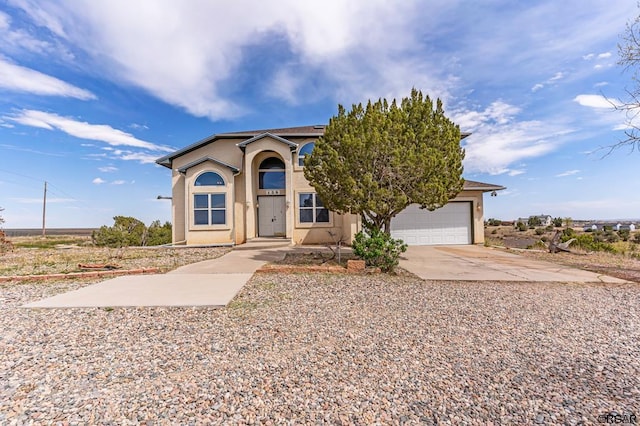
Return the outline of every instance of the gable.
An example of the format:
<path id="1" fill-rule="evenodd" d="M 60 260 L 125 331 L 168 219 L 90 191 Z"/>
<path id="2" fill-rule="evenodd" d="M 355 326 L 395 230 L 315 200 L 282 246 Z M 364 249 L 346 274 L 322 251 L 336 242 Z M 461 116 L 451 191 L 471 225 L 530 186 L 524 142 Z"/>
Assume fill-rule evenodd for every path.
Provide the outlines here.
<path id="1" fill-rule="evenodd" d="M 205 162 L 213 162 L 213 163 L 227 168 L 231 170 L 234 175 L 239 173 L 240 169 L 236 167 L 211 157 L 206 156 L 199 159 L 189 163 L 179 168 L 177 172 L 184 173 L 189 169 Z"/>
<path id="2" fill-rule="evenodd" d="M 237 144 L 238 147 L 244 150 L 249 144 L 268 138 L 272 139 L 289 147 L 292 151 L 297 148 L 298 144 L 292 142 L 282 137 L 266 132 L 251 138 L 247 140 Z"/>

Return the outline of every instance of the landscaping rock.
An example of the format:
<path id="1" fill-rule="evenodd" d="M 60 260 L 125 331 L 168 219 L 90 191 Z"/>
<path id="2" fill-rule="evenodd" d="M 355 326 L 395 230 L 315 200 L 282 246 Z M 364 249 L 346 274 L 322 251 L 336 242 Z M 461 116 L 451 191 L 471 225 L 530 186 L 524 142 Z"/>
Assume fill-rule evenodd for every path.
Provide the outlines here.
<path id="1" fill-rule="evenodd" d="M 20 305 L 87 285 L 76 281 L 0 285 L 0 423 L 5 424 L 510 424 L 598 424 L 598 416 L 613 412 L 640 414 L 640 285 L 477 282 L 425 282 L 410 275 L 304 274 L 256 274 L 226 309 L 191 308 L 23 309 Z"/>

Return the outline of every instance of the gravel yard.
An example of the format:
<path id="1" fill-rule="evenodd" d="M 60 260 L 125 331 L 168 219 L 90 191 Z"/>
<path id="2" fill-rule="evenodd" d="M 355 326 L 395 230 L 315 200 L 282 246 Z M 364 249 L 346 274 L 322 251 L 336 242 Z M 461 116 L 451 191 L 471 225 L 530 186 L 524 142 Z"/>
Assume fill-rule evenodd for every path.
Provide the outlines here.
<path id="1" fill-rule="evenodd" d="M 84 285 L 77 282 L 0 285 L 0 424 L 203 424 L 209 423 L 448 424 L 598 424 L 598 416 L 613 412 L 640 415 L 640 285 L 461 282 L 424 282 L 410 276 L 354 275 L 256 274 L 226 310 L 182 308 L 35 310 L 18 308 L 21 304 Z"/>

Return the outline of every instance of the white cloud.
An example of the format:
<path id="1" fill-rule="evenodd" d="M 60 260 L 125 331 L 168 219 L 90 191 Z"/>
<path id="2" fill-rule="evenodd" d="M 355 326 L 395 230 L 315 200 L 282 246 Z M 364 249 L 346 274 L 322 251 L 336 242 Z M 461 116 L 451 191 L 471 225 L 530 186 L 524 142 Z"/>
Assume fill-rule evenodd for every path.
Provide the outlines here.
<path id="1" fill-rule="evenodd" d="M 441 71 L 439 59 L 414 55 L 416 44 L 425 42 L 417 31 L 425 32 L 425 20 L 418 17 L 422 6 L 413 2 L 391 3 L 381 0 L 354 0 L 345 5 L 342 1 L 305 2 L 286 0 L 215 2 L 200 1 L 195 3 L 167 2 L 160 4 L 115 0 L 105 3 L 86 0 L 64 1 L 52 3 L 22 1 L 15 4 L 30 16 L 36 24 L 45 27 L 69 44 L 83 50 L 99 63 L 106 75 L 143 88 L 158 98 L 197 116 L 206 116 L 215 120 L 238 117 L 248 109 L 229 92 L 235 89 L 228 82 L 245 66 L 261 66 L 266 89 L 273 89 L 271 95 L 293 103 L 310 100 L 308 81 L 311 72 L 323 76 L 324 83 L 316 88 L 316 95 L 350 102 L 383 96 L 404 97 L 413 85 L 436 96 L 449 94 L 445 82 L 451 80 Z M 249 49 L 271 50 L 274 39 L 282 44 L 287 55 L 270 68 L 261 63 L 244 62 Z M 440 0 L 432 4 L 429 20 L 434 25 L 434 17 L 451 9 L 449 3 Z M 305 96 L 299 96 L 298 87 L 305 87 Z"/>
<path id="2" fill-rule="evenodd" d="M 526 172 L 527 171 L 518 169 L 516 170 L 510 170 L 508 173 L 509 176 L 517 176 L 526 173 Z"/>
<path id="3" fill-rule="evenodd" d="M 531 90 L 534 93 L 540 90 L 546 86 L 550 84 L 552 84 L 562 79 L 566 76 L 566 74 L 562 72 L 556 72 L 554 75 L 545 81 L 534 85 Z"/>
<path id="4" fill-rule="evenodd" d="M 554 76 L 549 79 L 550 82 L 559 80 L 565 77 L 565 74 L 561 72 L 557 72 Z"/>
<path id="5" fill-rule="evenodd" d="M 68 52 L 61 51 L 47 41 L 40 40 L 32 36 L 29 32 L 22 29 L 12 29 L 12 21 L 11 17 L 0 10 L 0 38 L 3 42 L 0 49 L 6 53 L 15 53 L 24 50 L 37 53 L 45 53 L 57 50 L 64 56 L 68 56 Z"/>
<path id="6" fill-rule="evenodd" d="M 492 174 L 510 174 L 514 176 L 520 173 L 521 169 L 512 169 L 509 165 L 531 158 L 542 156 L 559 148 L 563 138 L 572 131 L 565 126 L 548 122 L 544 123 L 539 121 L 517 121 L 516 116 L 521 112 L 519 108 L 501 101 L 495 101 L 483 111 L 455 111 L 452 117 L 453 121 L 460 125 L 462 130 L 471 131 L 472 135 L 463 140 L 463 145 L 466 153 L 464 164 L 465 172 L 480 172 Z"/>
<path id="7" fill-rule="evenodd" d="M 150 128 L 146 125 L 142 124 L 133 123 L 128 126 L 136 130 L 147 130 Z"/>
<path id="8" fill-rule="evenodd" d="M 98 177 L 92 180 L 93 185 L 94 184 L 96 184 L 98 185 L 106 183 L 106 181 Z"/>
<path id="9" fill-rule="evenodd" d="M 520 112 L 520 108 L 506 103 L 501 100 L 493 102 L 486 108 L 482 111 L 468 110 L 452 110 L 453 121 L 461 127 L 461 131 L 474 132 L 487 125 L 500 125 L 508 123 L 512 120 L 514 116 Z"/>
<path id="10" fill-rule="evenodd" d="M 18 113 L 4 118 L 24 125 L 52 130 L 57 129 L 77 138 L 92 140 L 103 142 L 113 146 L 126 146 L 146 149 L 156 151 L 173 152 L 172 148 L 141 140 L 136 138 L 130 134 L 114 128 L 108 125 L 92 124 L 51 113 L 33 110 L 23 110 Z"/>
<path id="11" fill-rule="evenodd" d="M 90 92 L 67 83 L 54 77 L 44 74 L 29 68 L 24 67 L 11 63 L 0 57 L 0 87 L 8 90 L 32 93 L 39 95 L 70 97 L 83 100 L 96 99 L 96 96 Z"/>
<path id="12" fill-rule="evenodd" d="M 116 180 L 111 182 L 112 185 L 122 185 L 126 183 L 126 181 L 124 180 Z"/>
<path id="13" fill-rule="evenodd" d="M 611 57 L 613 53 L 609 52 L 605 52 L 597 54 L 593 53 L 589 53 L 589 54 L 583 56 L 583 59 L 589 61 L 595 59 L 607 59 Z"/>
<path id="14" fill-rule="evenodd" d="M 570 170 L 554 175 L 557 177 L 562 177 L 571 176 L 576 174 L 580 172 L 580 170 L 574 169 L 575 170 Z"/>
<path id="15" fill-rule="evenodd" d="M 105 166 L 103 167 L 99 167 L 98 170 L 105 173 L 109 173 L 113 172 L 118 171 L 118 168 L 113 166 Z"/>
<path id="16" fill-rule="evenodd" d="M 616 103 L 615 101 L 607 99 L 605 96 L 599 95 L 582 94 L 575 97 L 573 100 L 583 106 L 594 108 L 603 108 L 612 109 Z"/>
<path id="17" fill-rule="evenodd" d="M 114 153 L 116 157 L 122 160 L 131 160 L 138 161 L 144 164 L 150 164 L 155 163 L 155 160 L 159 157 L 156 155 L 138 152 L 132 152 L 116 151 Z"/>

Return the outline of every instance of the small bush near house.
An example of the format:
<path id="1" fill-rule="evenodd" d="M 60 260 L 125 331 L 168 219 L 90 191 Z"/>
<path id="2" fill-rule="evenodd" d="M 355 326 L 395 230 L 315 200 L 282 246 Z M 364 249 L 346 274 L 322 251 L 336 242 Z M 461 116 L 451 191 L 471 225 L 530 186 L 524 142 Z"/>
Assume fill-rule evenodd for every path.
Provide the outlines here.
<path id="1" fill-rule="evenodd" d="M 611 253 L 615 253 L 616 251 L 615 247 L 608 243 L 601 240 L 597 234 L 593 233 L 589 234 L 585 233 L 574 237 L 577 240 L 570 246 L 573 248 L 580 248 L 587 251 L 602 251 Z"/>
<path id="2" fill-rule="evenodd" d="M 522 222 L 518 222 L 516 226 L 517 230 L 523 232 L 527 230 L 527 226 L 526 224 Z"/>
<path id="3" fill-rule="evenodd" d="M 630 230 L 628 229 L 622 229 L 616 232 L 618 232 L 618 235 L 622 241 L 628 241 L 630 237 Z"/>
<path id="4" fill-rule="evenodd" d="M 544 228 L 536 228 L 535 230 L 535 234 L 538 235 L 542 235 L 546 232 Z"/>
<path id="5" fill-rule="evenodd" d="M 142 221 L 132 217 L 114 216 L 114 225 L 110 227 L 106 226 L 101 227 L 92 233 L 92 240 L 95 245 L 116 248 L 120 247 L 158 245 L 171 243 L 171 224 L 168 222 L 161 226 L 159 221 L 154 221 L 148 229 Z"/>
<path id="6" fill-rule="evenodd" d="M 150 246 L 154 246 L 167 244 L 171 243 L 172 239 L 172 226 L 170 222 L 165 222 L 165 224 L 161 225 L 159 220 L 155 220 L 147 229 L 146 245 Z"/>
<path id="7" fill-rule="evenodd" d="M 370 235 L 360 232 L 356 234 L 352 245 L 353 253 L 365 261 L 367 266 L 378 267 L 384 272 L 392 272 L 398 264 L 400 254 L 406 251 L 407 245 L 401 240 L 396 240 L 386 233 L 379 230 L 372 230 Z"/>
<path id="8" fill-rule="evenodd" d="M 612 231 L 606 231 L 604 235 L 605 241 L 609 243 L 614 243 L 619 241 L 621 239 L 620 238 L 616 232 Z"/>

